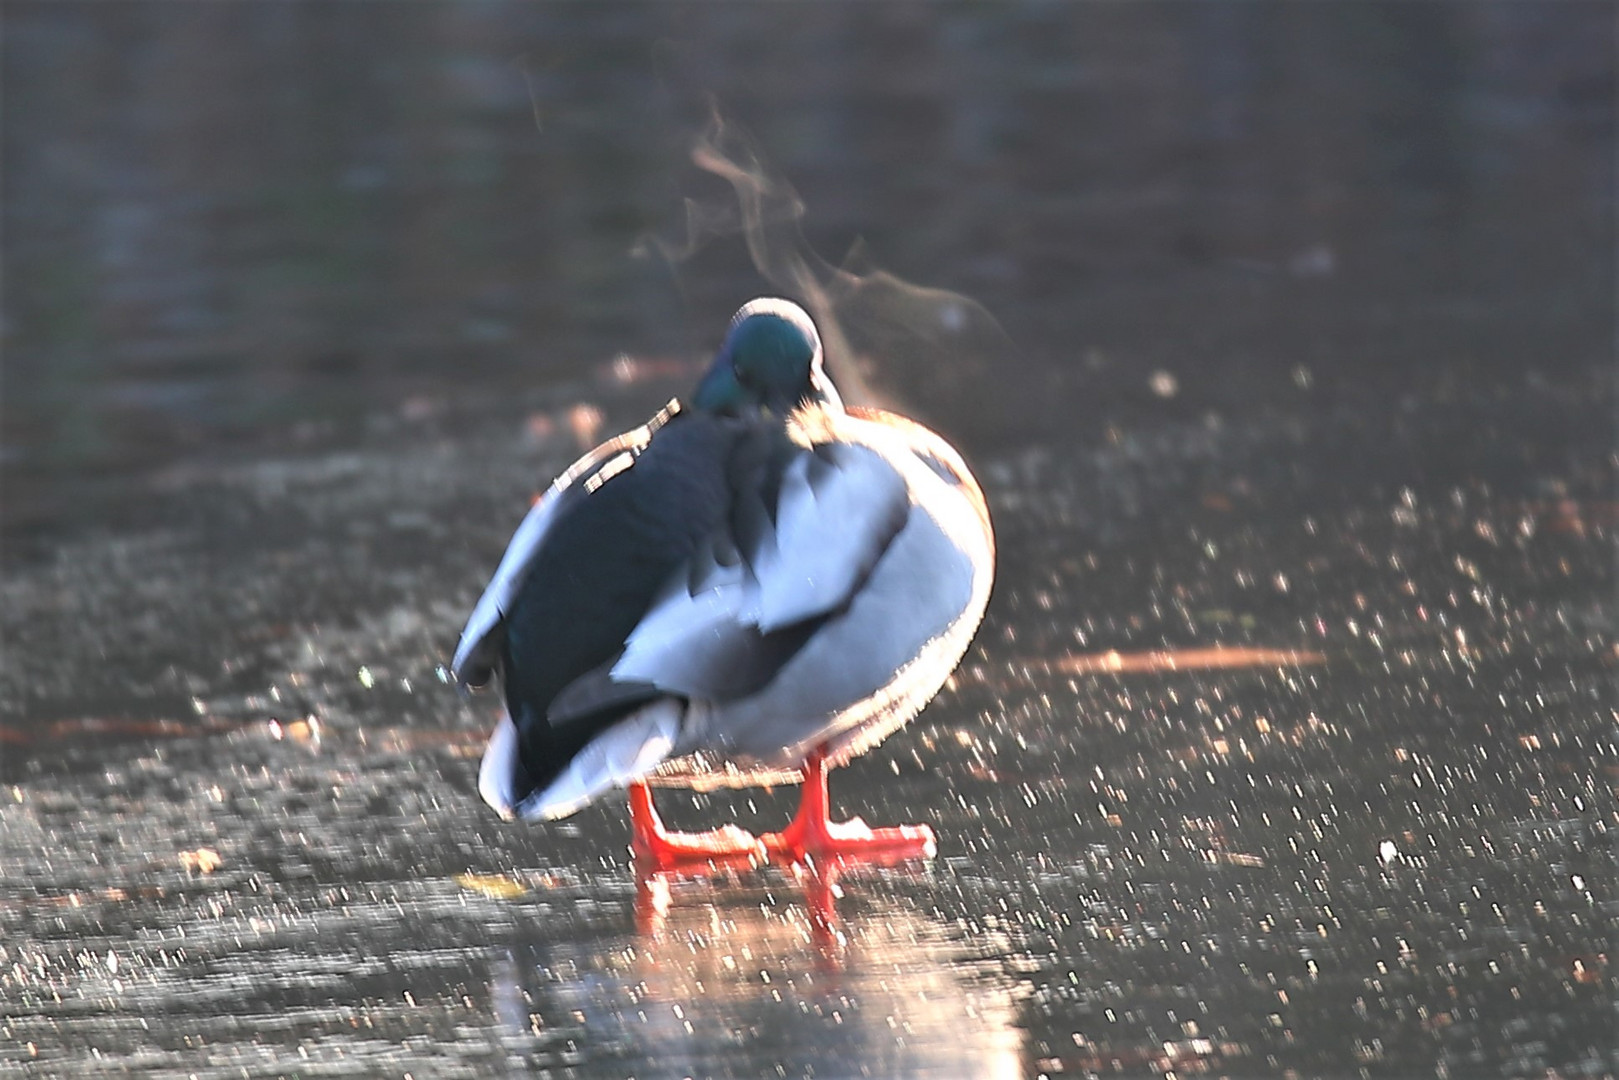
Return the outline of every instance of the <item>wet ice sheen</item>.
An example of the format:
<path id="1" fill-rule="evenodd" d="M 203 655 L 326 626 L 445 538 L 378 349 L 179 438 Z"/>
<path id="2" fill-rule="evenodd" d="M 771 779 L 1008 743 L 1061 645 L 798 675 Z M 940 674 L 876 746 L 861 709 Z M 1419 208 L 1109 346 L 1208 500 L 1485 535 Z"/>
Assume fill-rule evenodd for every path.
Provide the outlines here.
<path id="1" fill-rule="evenodd" d="M 827 888 L 834 921 L 821 919 L 815 883 L 773 870 L 637 893 L 621 809 L 611 800 L 557 828 L 510 829 L 479 810 L 471 779 L 485 727 L 435 675 L 448 627 L 483 567 L 452 562 L 459 585 L 390 562 L 390 543 L 342 523 L 403 500 L 431 521 L 468 521 L 514 477 L 468 492 L 399 478 L 460 468 L 488 446 L 466 443 L 361 456 L 336 485 L 318 461 L 279 468 L 271 494 L 260 471 L 224 475 L 163 533 L 121 549 L 143 590 L 99 593 L 95 604 L 192 609 L 211 588 L 169 560 L 189 528 L 248 504 L 300 514 L 301 527 L 235 547 L 233 573 L 271 607 L 306 588 L 305 545 L 346 565 L 373 551 L 379 577 L 317 600 L 300 623 L 232 648 L 227 664 L 182 675 L 198 706 L 194 737 L 73 737 L 7 754 L 0 824 L 0 975 L 6 1060 L 55 1070 L 181 1067 L 202 1075 L 367 1069 L 468 1076 L 521 1065 L 602 1076 L 633 1072 L 654 1053 L 695 1072 L 949 1075 L 953 1062 L 976 1061 L 978 1076 L 1095 1071 L 1332 1071 L 1351 1061 L 1373 1073 L 1598 1067 L 1609 1029 L 1607 928 L 1614 914 L 1612 639 L 1590 592 L 1606 573 L 1608 526 L 1558 527 L 1562 513 L 1464 492 L 1393 515 L 1376 506 L 1263 519 L 1192 508 L 1162 533 L 1111 546 L 1067 521 L 1068 497 L 1052 484 L 1035 512 L 1016 487 L 994 491 L 1006 558 L 996 614 L 952 689 L 917 726 L 834 779 L 843 806 L 877 818 L 935 813 L 943 854 L 928 866 L 853 874 Z M 1087 650 L 1194 652 L 1209 643 L 1319 651 L 1323 663 L 1122 667 L 1062 666 Z M 771 827 L 789 814 L 788 792 L 677 801 L 669 815 Z M 125 646 L 171 656 L 186 625 L 157 617 Z M 62 564 L 46 560 L 6 580 L 13 595 L 57 586 Z M 1285 572 L 1296 585 L 1284 592 L 1249 567 Z M 96 554 L 90 539 L 61 558 Z"/>

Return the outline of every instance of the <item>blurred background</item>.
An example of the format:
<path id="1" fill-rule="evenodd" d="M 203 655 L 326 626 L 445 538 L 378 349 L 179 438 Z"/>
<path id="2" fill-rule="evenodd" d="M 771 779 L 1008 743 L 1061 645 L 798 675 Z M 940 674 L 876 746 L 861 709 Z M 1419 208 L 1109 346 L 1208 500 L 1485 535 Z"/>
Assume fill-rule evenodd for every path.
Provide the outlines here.
<path id="1" fill-rule="evenodd" d="M 1615 729 L 1615 17 L 1612 3 L 516 3 L 4 2 L 0 348 L 0 1060 L 51 1075 L 138 1072 L 630 1075 L 661 1061 L 696 1075 L 1165 1075 L 1614 1075 Z M 919 722 L 834 780 L 834 797 L 876 823 L 936 814 L 944 853 L 926 869 L 851 879 L 831 941 L 810 889 L 775 870 L 731 883 L 633 881 L 617 804 L 541 829 L 503 828 L 477 802 L 472 782 L 489 703 L 460 704 L 439 667 L 530 496 L 583 448 L 686 390 L 742 301 L 776 291 L 814 303 L 842 376 L 933 424 L 964 448 L 989 492 L 1003 554 L 991 615 L 957 681 Z M 675 824 L 776 822 L 787 794 L 670 799 Z"/>
<path id="2" fill-rule="evenodd" d="M 1010 442 L 1049 430 L 1090 433 L 1145 406 L 1183 418 L 1314 398 L 1385 414 L 1405 395 L 1468 394 L 1489 383 L 1520 400 L 1604 366 L 1612 347 L 1613 14 L 1606 3 L 1212 5 L 736 4 L 13 4 L 6 5 L 4 431 L 8 528 L 88 511 L 79 485 L 190 456 L 344 436 L 412 398 L 503 397 L 576 376 L 613 355 L 690 358 L 710 350 L 726 315 L 765 285 L 737 237 L 711 236 L 682 262 L 663 255 L 686 238 L 688 198 L 723 218 L 730 187 L 691 163 L 713 101 L 801 197 L 807 247 L 835 265 L 859 242 L 871 264 L 908 282 L 966 293 L 999 318 L 1012 346 L 972 372 L 1012 414 L 934 416 L 957 433 Z M 886 374 L 933 413 L 950 413 L 938 368 Z M 1152 394 L 1156 371 L 1173 376 L 1177 394 Z"/>

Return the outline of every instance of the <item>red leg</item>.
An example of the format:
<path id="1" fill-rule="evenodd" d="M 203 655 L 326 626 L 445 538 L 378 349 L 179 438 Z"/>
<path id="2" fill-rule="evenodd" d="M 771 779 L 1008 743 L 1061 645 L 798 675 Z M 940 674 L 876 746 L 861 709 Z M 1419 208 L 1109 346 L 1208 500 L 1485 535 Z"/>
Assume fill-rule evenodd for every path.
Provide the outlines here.
<path id="1" fill-rule="evenodd" d="M 852 861 L 891 860 L 932 856 L 937 852 L 933 830 L 927 825 L 909 825 L 871 829 L 859 817 L 838 823 L 830 821 L 827 788 L 827 770 L 823 751 L 817 750 L 807 759 L 800 808 L 786 830 L 760 837 L 769 853 L 803 861 L 806 856 L 818 860 L 842 859 Z"/>
<path id="2" fill-rule="evenodd" d="M 682 864 L 763 861 L 766 851 L 760 840 L 733 824 L 704 833 L 667 832 L 654 808 L 649 787 L 643 782 L 635 782 L 628 787 L 632 822 L 633 849 L 639 860 L 653 868 L 675 867 Z"/>

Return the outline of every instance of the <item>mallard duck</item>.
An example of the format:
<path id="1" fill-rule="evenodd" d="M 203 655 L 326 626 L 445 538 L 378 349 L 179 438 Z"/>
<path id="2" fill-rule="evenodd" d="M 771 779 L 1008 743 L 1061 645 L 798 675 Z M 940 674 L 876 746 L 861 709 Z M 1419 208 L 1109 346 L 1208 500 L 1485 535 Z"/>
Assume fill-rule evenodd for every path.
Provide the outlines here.
<path id="1" fill-rule="evenodd" d="M 880 828 L 829 820 L 825 773 L 874 746 L 921 711 L 958 664 L 984 612 L 993 575 L 994 539 L 983 495 L 957 451 L 924 426 L 886 411 L 844 406 L 825 370 L 819 334 L 809 315 L 790 301 L 762 297 L 738 311 L 711 366 L 685 404 L 674 400 L 647 423 L 590 451 L 557 479 L 524 518 L 462 633 L 451 669 L 459 685 L 472 689 L 499 675 L 505 708 L 481 761 L 478 791 L 504 819 L 551 819 L 570 815 L 612 788 L 629 788 L 634 851 L 657 862 L 780 855 L 797 860 L 875 854 L 933 854 L 935 837 L 927 825 Z M 758 838 L 733 825 L 702 834 L 667 831 L 656 814 L 648 783 L 698 786 L 803 781 L 800 810 L 785 831 Z"/>

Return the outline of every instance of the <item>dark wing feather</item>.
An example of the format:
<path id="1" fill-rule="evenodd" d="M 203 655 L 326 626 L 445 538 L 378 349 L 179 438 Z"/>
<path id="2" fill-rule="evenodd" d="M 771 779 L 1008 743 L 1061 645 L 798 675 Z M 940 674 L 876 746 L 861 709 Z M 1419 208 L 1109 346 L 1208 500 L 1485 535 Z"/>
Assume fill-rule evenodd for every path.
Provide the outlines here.
<path id="1" fill-rule="evenodd" d="M 749 446 L 738 450 L 745 487 L 733 493 L 732 512 L 726 523 L 741 561 L 731 565 L 716 556 L 733 545 L 710 543 L 693 550 L 694 562 L 669 582 L 629 636 L 623 656 L 613 668 L 614 678 L 650 682 L 673 693 L 723 702 L 752 694 L 768 683 L 826 620 L 846 607 L 904 525 L 910 510 L 908 490 L 899 475 L 877 453 L 858 446 L 800 447 L 783 440 L 790 452 L 779 454 Z M 774 492 L 774 503 L 767 504 L 763 491 Z"/>
<path id="2" fill-rule="evenodd" d="M 521 760 L 534 784 L 544 786 L 588 740 L 647 697 L 643 687 L 614 689 L 607 682 L 648 683 L 632 677 L 608 680 L 595 673 L 611 665 L 661 589 L 723 523 L 731 502 L 724 467 L 741 430 L 739 422 L 694 412 L 679 415 L 658 429 L 633 460 L 599 472 L 603 482 L 578 484 L 579 495 L 567 503 L 528 562 L 527 573 L 506 616 L 501 666 L 508 711 L 519 728 Z"/>
<path id="3" fill-rule="evenodd" d="M 582 456 L 535 502 L 515 532 L 491 580 L 478 601 L 463 630 L 450 668 L 460 686 L 481 686 L 489 680 L 500 661 L 504 649 L 505 619 L 553 525 L 567 513 L 569 505 L 591 489 L 593 480 L 631 460 L 649 445 L 656 432 L 680 412 L 679 403 L 672 401 L 644 425 L 613 438 Z"/>
<path id="4" fill-rule="evenodd" d="M 611 676 L 611 669 L 617 658 L 616 654 L 612 658 L 566 685 L 551 701 L 545 718 L 553 728 L 602 716 L 618 717 L 664 694 L 652 683 L 633 681 L 616 681 Z"/>

